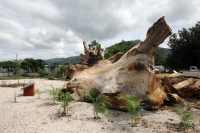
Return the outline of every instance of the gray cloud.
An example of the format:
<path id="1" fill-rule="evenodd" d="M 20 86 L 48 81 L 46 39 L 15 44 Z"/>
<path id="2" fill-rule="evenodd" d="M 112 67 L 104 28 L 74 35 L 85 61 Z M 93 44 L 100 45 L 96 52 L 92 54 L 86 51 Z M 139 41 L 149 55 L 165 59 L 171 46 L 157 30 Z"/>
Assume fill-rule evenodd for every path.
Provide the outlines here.
<path id="1" fill-rule="evenodd" d="M 11 0 L 1 0 L 0 3 L 0 48 L 0 60 L 9 60 L 15 58 L 16 53 L 18 53 L 19 58 L 35 58 L 46 59 L 60 57 L 65 57 L 77 55 L 83 52 L 82 40 L 89 43 L 93 40 L 96 40 L 101 43 L 105 47 L 112 45 L 118 41 L 125 40 L 144 39 L 147 30 L 151 25 L 154 22 L 160 17 L 165 16 L 168 23 L 169 23 L 173 30 L 177 31 L 177 28 L 188 26 L 192 26 L 200 19 L 198 15 L 200 11 L 197 6 L 200 4 L 199 0 L 187 1 L 189 0 L 175 1 L 171 0 L 165 1 L 156 0 L 150 1 L 146 0 L 142 1 L 132 0 L 123 0 L 125 1 L 117 0 L 113 1 L 101 0 L 56 0 L 33 0 L 35 1 L 19 0 L 15 1 Z"/>

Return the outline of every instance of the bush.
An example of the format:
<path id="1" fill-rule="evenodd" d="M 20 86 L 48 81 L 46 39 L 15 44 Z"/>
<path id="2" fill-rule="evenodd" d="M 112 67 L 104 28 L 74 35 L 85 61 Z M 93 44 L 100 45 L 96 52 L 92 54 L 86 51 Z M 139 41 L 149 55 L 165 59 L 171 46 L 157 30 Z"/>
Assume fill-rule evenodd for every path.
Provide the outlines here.
<path id="1" fill-rule="evenodd" d="M 61 89 L 57 88 L 54 88 L 52 84 L 51 87 L 52 89 L 47 90 L 52 97 L 53 103 L 55 103 L 55 102 L 58 98 L 58 96 L 60 92 Z"/>
<path id="2" fill-rule="evenodd" d="M 67 113 L 68 115 L 68 108 L 67 108 L 69 103 L 72 99 L 72 97 L 70 93 L 71 92 L 65 92 L 67 93 L 62 92 L 60 95 L 61 103 L 62 101 L 61 107 L 63 108 L 63 112 L 62 115 L 65 116 L 66 116 Z"/>
<path id="3" fill-rule="evenodd" d="M 34 93 L 37 94 L 39 99 L 40 99 L 40 96 L 43 92 L 38 89 L 36 89 L 35 88 Z"/>
<path id="4" fill-rule="evenodd" d="M 107 116 L 109 113 L 108 109 L 106 105 L 111 103 L 108 102 L 108 97 L 106 95 L 102 94 L 95 94 L 95 93 L 92 89 L 87 96 L 88 99 L 92 101 L 93 104 L 94 118 L 95 119 L 101 118 L 98 116 L 98 113 L 101 113 Z"/>
<path id="5" fill-rule="evenodd" d="M 137 124 L 137 111 L 141 109 L 142 109 L 141 102 L 135 98 L 136 97 L 128 94 L 125 94 L 124 96 L 124 100 L 126 100 L 127 105 L 125 106 L 121 106 L 119 107 L 124 108 L 128 110 L 131 116 L 131 120 L 133 125 Z"/>

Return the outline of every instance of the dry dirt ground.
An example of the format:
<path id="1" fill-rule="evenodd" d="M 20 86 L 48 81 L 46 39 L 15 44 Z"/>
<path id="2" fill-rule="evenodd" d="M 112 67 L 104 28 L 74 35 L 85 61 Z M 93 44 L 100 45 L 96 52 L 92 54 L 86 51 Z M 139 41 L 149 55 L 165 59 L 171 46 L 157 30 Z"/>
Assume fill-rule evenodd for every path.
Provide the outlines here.
<path id="1" fill-rule="evenodd" d="M 0 133 L 89 133 L 87 132 L 94 133 L 133 133 L 172 133 L 181 132 L 196 133 L 200 132 L 200 110 L 192 108 L 191 112 L 195 120 L 193 125 L 184 130 L 182 125 L 180 123 L 181 121 L 179 116 L 175 112 L 168 108 L 163 109 L 165 110 L 151 111 L 142 111 L 138 113 L 139 121 L 137 125 L 132 127 L 129 113 L 120 111 L 110 110 L 110 114 L 106 117 L 100 114 L 101 119 L 93 119 L 93 107 L 91 103 L 75 102 L 71 102 L 69 105 L 69 115 L 64 117 L 60 117 L 59 113 L 61 110 L 61 102 L 57 101 L 56 100 L 56 104 L 51 104 L 53 103 L 49 94 L 47 93 L 43 93 L 40 95 L 41 99 L 39 99 L 37 95 L 33 96 L 22 96 L 23 92 L 20 87 L 13 88 L 9 87 L 0 87 Z M 51 89 L 51 84 L 56 88 L 61 88 L 66 81 L 51 80 L 43 79 L 32 79 L 35 83 L 35 89 L 39 89 L 42 91 L 46 91 L 47 89 Z M 17 80 L 7 80 L 7 83 L 17 83 Z M 20 83 L 29 82 L 31 79 L 25 80 L 20 80 Z M 14 96 L 16 92 L 16 99 L 17 103 L 14 103 Z"/>

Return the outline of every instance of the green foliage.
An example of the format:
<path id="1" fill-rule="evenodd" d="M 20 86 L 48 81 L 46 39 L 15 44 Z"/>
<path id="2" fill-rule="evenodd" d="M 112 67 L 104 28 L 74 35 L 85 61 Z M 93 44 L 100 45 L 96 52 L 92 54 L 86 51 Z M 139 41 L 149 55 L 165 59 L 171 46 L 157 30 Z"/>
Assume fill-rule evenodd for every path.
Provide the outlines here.
<path id="1" fill-rule="evenodd" d="M 45 64 L 43 60 L 39 59 L 36 59 L 36 60 L 32 58 L 28 58 L 24 59 L 21 63 L 21 68 L 25 70 L 30 73 L 31 72 L 38 72 L 40 70 L 41 72 L 41 69 L 44 69 Z"/>
<path id="2" fill-rule="evenodd" d="M 128 94 L 125 94 L 124 96 L 124 100 L 126 100 L 127 105 L 125 106 L 121 106 L 121 108 L 124 108 L 128 110 L 131 116 L 132 125 L 133 124 L 137 124 L 137 111 L 141 109 L 142 109 L 141 102 L 135 98 L 136 97 Z"/>
<path id="3" fill-rule="evenodd" d="M 40 95 L 44 92 L 39 90 L 40 89 L 36 89 L 35 88 L 34 93 L 37 94 L 39 99 L 40 99 Z"/>
<path id="4" fill-rule="evenodd" d="M 66 116 L 67 113 L 68 115 L 68 108 L 67 108 L 69 103 L 72 99 L 72 97 L 70 93 L 71 92 L 65 92 L 67 93 L 62 92 L 60 95 L 61 103 L 62 101 L 61 107 L 63 108 L 63 112 L 62 115 L 65 116 Z"/>
<path id="5" fill-rule="evenodd" d="M 141 40 L 127 41 L 122 40 L 121 42 L 111 46 L 105 49 L 105 58 L 107 58 L 107 59 L 119 52 L 121 52 L 125 54 L 125 53 L 137 44 L 141 42 Z M 155 58 L 155 65 L 163 65 L 165 64 L 165 60 L 166 56 L 170 53 L 170 50 L 169 49 L 165 49 L 157 47 L 159 48 L 156 49 Z"/>
<path id="6" fill-rule="evenodd" d="M 188 104 L 189 105 L 177 104 L 176 107 L 176 113 L 180 116 L 181 120 L 181 123 L 185 128 L 193 124 L 194 119 L 190 113 L 189 115 L 189 112 L 191 108 L 192 107 Z"/>
<path id="7" fill-rule="evenodd" d="M 134 46 L 140 42 L 142 41 L 138 40 L 130 41 L 125 41 L 123 40 L 119 43 L 118 43 L 106 48 L 105 51 L 105 56 L 103 57 L 108 58 L 109 58 L 119 52 L 125 53 L 129 50 Z"/>
<path id="8" fill-rule="evenodd" d="M 98 51 L 101 49 L 101 44 L 100 44 L 95 40 L 93 40 L 89 45 L 88 43 L 89 48 L 94 48 L 95 46 Z"/>
<path id="9" fill-rule="evenodd" d="M 58 78 L 61 78 L 66 75 L 66 68 L 67 70 L 66 65 L 55 65 L 53 70 L 51 72 L 51 76 Z"/>
<path id="10" fill-rule="evenodd" d="M 47 90 L 51 96 L 54 104 L 55 102 L 58 98 L 58 94 L 59 95 L 61 89 L 58 88 L 54 88 L 52 84 L 51 87 L 52 89 Z"/>
<path id="11" fill-rule="evenodd" d="M 17 98 L 16 90 L 14 90 L 14 103 L 17 103 L 16 96 Z"/>
<path id="12" fill-rule="evenodd" d="M 171 35 L 169 39 L 168 45 L 171 49 L 172 53 L 170 56 L 169 55 L 166 61 L 166 64 L 173 69 L 190 69 L 188 68 L 192 65 L 195 66 L 200 67 L 200 60 L 198 60 L 200 57 L 200 44 L 199 46 L 200 38 L 200 22 L 196 22 L 198 23 L 194 26 L 188 29 L 184 28 L 183 29 L 178 31 L 178 33 L 175 33 Z"/>
<path id="13" fill-rule="evenodd" d="M 164 65 L 165 63 L 165 59 L 163 55 L 164 55 L 164 50 L 163 49 L 158 47 L 156 50 L 155 55 L 155 65 Z"/>
<path id="14" fill-rule="evenodd" d="M 39 76 L 47 76 L 48 74 L 48 72 L 46 71 L 44 71 L 46 70 L 39 67 L 38 70 Z"/>
<path id="15" fill-rule="evenodd" d="M 1 87 L 7 87 L 7 82 L 2 80 L 1 83 Z"/>
<path id="16" fill-rule="evenodd" d="M 98 113 L 101 113 L 107 116 L 109 113 L 108 109 L 106 105 L 110 104 L 108 101 L 108 97 L 106 95 L 102 94 L 97 94 L 92 90 L 88 93 L 87 98 L 92 101 L 93 104 L 94 118 L 95 119 L 101 118 L 98 116 Z"/>
<path id="17" fill-rule="evenodd" d="M 13 61 L 2 61 L 4 62 L 0 62 L 1 66 L 8 68 L 14 68 L 18 67 L 18 63 Z"/>

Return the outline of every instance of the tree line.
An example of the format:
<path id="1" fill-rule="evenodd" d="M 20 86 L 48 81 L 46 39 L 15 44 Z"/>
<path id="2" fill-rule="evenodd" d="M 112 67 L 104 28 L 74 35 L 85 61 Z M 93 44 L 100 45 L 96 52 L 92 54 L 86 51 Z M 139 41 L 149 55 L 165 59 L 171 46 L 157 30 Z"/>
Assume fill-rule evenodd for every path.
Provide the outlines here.
<path id="1" fill-rule="evenodd" d="M 199 20 L 193 27 L 186 29 L 188 28 L 183 28 L 176 33 L 173 33 L 169 38 L 167 45 L 170 47 L 171 53 L 165 59 L 163 49 L 158 47 L 156 50 L 155 55 L 155 65 L 163 65 L 169 69 L 182 70 L 187 69 L 191 66 L 197 66 L 199 69 L 200 67 L 200 23 Z M 19 71 L 20 68 L 27 72 L 37 72 L 41 75 L 49 74 L 44 70 L 45 66 L 45 62 L 41 59 L 25 58 L 27 59 L 22 60 L 6 61 L 0 62 L 0 66 L 8 69 L 8 71 L 15 70 L 15 72 Z M 119 52 L 125 53 L 132 48 L 132 47 L 141 42 L 141 40 L 126 41 L 122 40 L 122 41 L 113 45 L 109 47 L 105 48 L 105 58 L 107 59 Z M 54 62 L 52 65 L 48 66 L 48 69 L 58 71 L 63 74 L 66 70 L 66 65 L 63 65 L 58 62 Z M 98 49 L 102 48 L 100 43 L 99 43 L 95 40 L 93 40 L 88 46 L 91 48 L 95 46 Z M 55 66 L 59 66 L 59 68 L 57 67 Z"/>
<path id="2" fill-rule="evenodd" d="M 39 76 L 44 76 L 61 77 L 66 76 L 66 65 L 64 65 L 58 62 L 54 62 L 53 64 L 49 65 L 45 64 L 45 62 L 41 59 L 25 58 L 27 59 L 21 60 L 6 61 L 0 62 L 0 67 L 3 68 L 7 69 L 8 72 L 12 72 L 16 75 L 21 74 L 19 75 L 27 76 L 31 73 L 38 73 Z"/>

